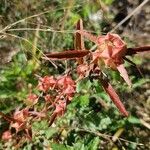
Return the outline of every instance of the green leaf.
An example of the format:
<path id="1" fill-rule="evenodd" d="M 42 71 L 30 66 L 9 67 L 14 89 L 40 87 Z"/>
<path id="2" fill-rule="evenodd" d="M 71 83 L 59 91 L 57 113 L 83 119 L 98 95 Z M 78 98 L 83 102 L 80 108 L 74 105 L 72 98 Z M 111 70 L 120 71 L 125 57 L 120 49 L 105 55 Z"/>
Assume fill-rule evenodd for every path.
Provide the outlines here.
<path id="1" fill-rule="evenodd" d="M 75 24 L 80 18 L 81 17 L 77 14 L 73 13 L 70 12 L 70 21 L 69 19 L 68 24 Z"/>
<path id="2" fill-rule="evenodd" d="M 140 79 L 134 83 L 132 88 L 135 88 L 133 89 L 140 87 L 147 82 L 148 82 L 148 79 Z"/>
<path id="3" fill-rule="evenodd" d="M 32 125 L 32 129 L 35 131 L 42 130 L 46 129 L 47 131 L 48 126 L 48 122 L 46 120 L 42 120 L 44 121 L 34 122 Z"/>
<path id="4" fill-rule="evenodd" d="M 89 144 L 88 148 L 86 149 L 91 150 L 97 150 L 99 146 L 100 141 L 99 137 L 95 137 L 94 140 L 92 140 Z"/>
<path id="5" fill-rule="evenodd" d="M 46 138 L 48 139 L 52 137 L 56 132 L 57 132 L 59 131 L 55 128 L 50 128 L 46 130 L 45 129 Z"/>
<path id="6" fill-rule="evenodd" d="M 112 122 L 110 118 L 108 117 L 101 119 L 99 127 L 101 129 L 99 130 L 106 129 L 108 128 L 108 124 L 109 126 Z"/>
<path id="7" fill-rule="evenodd" d="M 83 95 L 79 97 L 79 102 L 81 107 L 87 106 L 89 103 L 89 94 L 85 94 L 87 95 Z"/>
<path id="8" fill-rule="evenodd" d="M 114 0 L 101 0 L 107 5 L 111 5 L 112 4 Z"/>
<path id="9" fill-rule="evenodd" d="M 51 144 L 52 150 L 70 150 L 68 149 L 64 146 L 65 145 L 60 144 L 53 143 Z"/>
<path id="10" fill-rule="evenodd" d="M 131 116 L 128 118 L 128 122 L 134 124 L 141 124 L 140 121 L 140 119 L 133 116 Z"/>
<path id="11" fill-rule="evenodd" d="M 81 81 L 77 83 L 77 88 L 76 89 L 77 93 L 81 92 L 85 92 L 89 91 L 90 87 L 91 89 L 92 84 L 89 80 L 85 79 L 83 80 L 81 80 Z"/>
<path id="12" fill-rule="evenodd" d="M 85 147 L 84 143 L 82 142 L 84 141 L 78 140 L 75 144 L 74 142 L 73 149 L 74 150 L 86 150 Z M 67 149 L 70 150 L 70 149 L 71 148 Z"/>

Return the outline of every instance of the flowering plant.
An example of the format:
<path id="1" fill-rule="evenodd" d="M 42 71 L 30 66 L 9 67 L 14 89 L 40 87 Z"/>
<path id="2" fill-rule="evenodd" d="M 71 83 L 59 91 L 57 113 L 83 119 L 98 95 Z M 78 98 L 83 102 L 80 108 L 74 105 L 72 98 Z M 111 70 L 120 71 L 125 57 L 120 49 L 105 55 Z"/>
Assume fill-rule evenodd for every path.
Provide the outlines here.
<path id="1" fill-rule="evenodd" d="M 83 30 L 83 25 L 82 20 L 79 20 L 77 24 L 77 29 L 75 35 L 75 49 L 70 51 L 65 51 L 58 53 L 45 53 L 43 59 L 48 60 L 57 60 L 61 59 L 66 60 L 71 59 L 76 60 L 77 66 L 75 70 L 77 75 L 73 78 L 70 72 L 68 72 L 63 75 L 56 76 L 48 75 L 43 77 L 39 77 L 39 81 L 37 87 L 38 94 L 31 92 L 25 100 L 27 107 L 23 109 L 17 108 L 13 115 L 10 118 L 1 112 L 0 111 L 0 115 L 10 123 L 10 129 L 15 129 L 15 134 L 12 134 L 9 130 L 4 132 L 2 136 L 2 140 L 7 140 L 11 139 L 20 132 L 26 133 L 26 137 L 31 140 L 32 138 L 32 130 L 31 125 L 33 121 L 37 119 L 42 120 L 43 118 L 47 119 L 50 127 L 58 117 L 63 115 L 67 109 L 67 105 L 71 102 L 77 92 L 76 88 L 78 82 L 87 77 L 91 78 L 93 80 L 97 80 L 104 90 L 108 95 L 121 113 L 128 118 L 129 114 L 126 110 L 117 93 L 112 86 L 107 76 L 104 72 L 104 69 L 107 68 L 118 71 L 127 84 L 131 87 L 131 82 L 129 78 L 126 70 L 124 66 L 124 61 L 127 61 L 134 65 L 136 65 L 133 62 L 126 58 L 127 54 L 131 56 L 137 53 L 150 50 L 150 46 L 141 47 L 135 48 L 127 48 L 127 44 L 123 41 L 119 35 L 111 33 L 105 35 L 99 36 L 95 36 L 89 33 L 85 30 Z M 97 49 L 95 51 L 91 50 L 87 50 L 84 45 L 84 37 L 95 43 L 97 45 Z M 40 112 L 34 106 L 38 105 L 41 98 L 45 102 Z"/>

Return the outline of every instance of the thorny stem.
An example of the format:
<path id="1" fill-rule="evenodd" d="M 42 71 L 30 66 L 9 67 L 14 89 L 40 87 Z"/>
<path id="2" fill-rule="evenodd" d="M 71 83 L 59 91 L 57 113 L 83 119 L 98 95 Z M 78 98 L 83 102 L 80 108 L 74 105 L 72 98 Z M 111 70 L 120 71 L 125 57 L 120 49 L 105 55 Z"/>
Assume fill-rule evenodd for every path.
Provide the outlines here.
<path id="1" fill-rule="evenodd" d="M 150 51 L 150 46 L 145 46 L 141 47 L 129 48 L 127 48 L 126 56 L 127 55 L 133 55 L 138 53 L 139 52 L 143 52 Z"/>
<path id="2" fill-rule="evenodd" d="M 14 122 L 18 121 L 16 119 L 6 116 L 4 113 L 0 112 L 0 116 L 1 116 L 6 120 L 10 122 L 14 121 L 12 122 Z"/>

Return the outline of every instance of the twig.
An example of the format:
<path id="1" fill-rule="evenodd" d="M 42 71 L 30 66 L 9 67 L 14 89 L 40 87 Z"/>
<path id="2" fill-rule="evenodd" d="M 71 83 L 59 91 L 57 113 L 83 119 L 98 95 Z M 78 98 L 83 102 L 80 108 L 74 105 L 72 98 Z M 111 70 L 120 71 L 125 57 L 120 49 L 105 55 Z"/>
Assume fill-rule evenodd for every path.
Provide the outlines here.
<path id="1" fill-rule="evenodd" d="M 0 112 L 0 116 L 1 116 L 6 120 L 10 122 L 15 121 L 13 122 L 17 121 L 13 118 L 6 116 L 4 113 Z"/>
<path id="2" fill-rule="evenodd" d="M 145 46 L 141 47 L 129 48 L 127 48 L 127 50 L 126 55 L 130 55 L 137 54 L 139 52 L 143 52 L 150 51 L 150 46 Z"/>
<path id="3" fill-rule="evenodd" d="M 142 119 L 140 119 L 141 124 L 150 130 L 150 124 L 146 122 Z"/>
<path id="4" fill-rule="evenodd" d="M 87 129 L 79 128 L 75 127 L 77 128 L 70 128 L 72 129 L 68 128 L 71 130 L 76 130 L 78 133 L 78 131 L 81 132 L 79 131 L 90 133 L 103 138 L 112 142 L 111 138 L 113 137 L 113 136 L 105 134 L 103 134 L 99 132 L 92 131 Z M 118 138 L 118 140 L 119 140 L 129 143 L 135 144 L 141 146 L 145 144 L 139 143 L 138 143 L 130 141 L 127 140 L 122 138 Z"/>
<path id="5" fill-rule="evenodd" d="M 138 11 L 147 3 L 149 2 L 149 0 L 145 0 L 137 7 L 128 15 L 116 26 L 109 32 L 113 32 L 118 28 L 132 16 Z"/>
<path id="6" fill-rule="evenodd" d="M 68 32 L 66 33 L 75 33 L 76 30 L 56 30 L 49 28 L 39 28 L 38 31 L 49 32 L 53 32 L 64 33 Z M 6 30 L 8 31 L 35 31 L 38 29 L 32 28 L 15 28 L 11 29 Z"/>
<path id="7" fill-rule="evenodd" d="M 69 7 L 65 7 L 53 10 L 51 10 L 51 9 L 37 14 L 24 18 L 17 21 L 13 23 L 8 25 L 1 30 L 0 29 L 0 33 L 1 33 L 7 30 L 8 29 L 9 29 L 17 24 L 29 19 L 33 18 L 46 14 L 50 12 L 56 11 L 69 8 L 70 6 Z M 74 6 L 74 8 L 77 7 L 79 6 Z"/>
<path id="8" fill-rule="evenodd" d="M 12 34 L 6 33 L 3 32 L 2 34 L 6 35 L 17 38 L 18 39 L 25 41 L 31 45 L 33 47 L 34 46 L 30 41 L 25 38 Z M 51 60 L 50 59 L 47 61 L 51 62 L 51 63 L 57 70 L 57 65 Z M 37 49 L 44 57 L 48 57 L 42 52 L 42 49 L 41 51 L 38 47 Z M 33 57 L 35 57 L 35 61 L 36 59 L 38 63 L 39 61 L 34 55 Z"/>

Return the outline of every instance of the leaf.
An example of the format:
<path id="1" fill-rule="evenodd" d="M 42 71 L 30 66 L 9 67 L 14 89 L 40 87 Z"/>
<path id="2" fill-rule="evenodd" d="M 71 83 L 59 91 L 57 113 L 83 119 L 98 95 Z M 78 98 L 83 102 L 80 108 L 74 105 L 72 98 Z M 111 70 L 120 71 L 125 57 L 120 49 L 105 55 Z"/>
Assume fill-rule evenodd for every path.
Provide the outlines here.
<path id="1" fill-rule="evenodd" d="M 63 144 L 59 144 L 53 143 L 51 144 L 52 150 L 68 150 Z"/>
<path id="2" fill-rule="evenodd" d="M 104 118 L 102 118 L 99 125 L 99 130 L 107 129 L 108 127 L 112 122 L 110 118 L 108 117 Z"/>
<path id="3" fill-rule="evenodd" d="M 132 116 L 131 115 L 128 119 L 128 123 L 129 122 L 133 124 L 141 124 L 140 119 L 136 117 Z"/>
<path id="4" fill-rule="evenodd" d="M 83 106 L 81 107 L 86 106 L 89 104 L 89 94 L 85 94 L 87 95 L 81 95 L 79 98 L 80 102 L 80 106 Z"/>
<path id="5" fill-rule="evenodd" d="M 58 132 L 59 131 L 55 128 L 47 128 L 49 129 L 45 130 L 46 137 L 47 139 L 51 138 L 54 134 Z"/>
<path id="6" fill-rule="evenodd" d="M 89 91 L 92 85 L 92 84 L 89 80 L 86 79 L 82 80 L 78 82 L 77 81 L 76 90 L 77 93 L 81 92 L 85 92 Z"/>
<path id="7" fill-rule="evenodd" d="M 81 58 L 89 54 L 90 52 L 86 50 L 81 50 L 83 51 L 77 50 L 69 50 L 67 51 L 55 53 L 47 53 L 46 54 L 45 53 L 46 57 L 42 57 L 42 58 L 47 60 L 50 59 L 56 59 L 54 60 L 61 59 L 72 59 Z"/>
<path id="8" fill-rule="evenodd" d="M 45 120 L 41 121 L 35 122 L 32 124 L 32 127 L 33 131 L 46 130 L 48 129 L 48 122 Z"/>
<path id="9" fill-rule="evenodd" d="M 82 141 L 78 141 L 78 142 L 74 144 L 73 149 L 74 150 L 85 150 L 85 146 L 83 142 L 82 144 Z"/>
<path id="10" fill-rule="evenodd" d="M 80 18 L 80 15 L 78 13 L 74 13 L 70 11 L 69 15 L 69 19 L 67 20 L 68 24 L 73 25 L 71 24 L 75 24 Z"/>
<path id="11" fill-rule="evenodd" d="M 143 78 L 145 79 L 140 79 L 136 81 L 133 85 L 133 87 L 134 89 L 140 87 L 144 84 L 149 82 L 149 79 L 147 79 Z"/>
<path id="12" fill-rule="evenodd" d="M 116 92 L 108 81 L 104 79 L 101 79 L 101 83 L 104 89 L 111 99 L 116 106 L 123 115 L 127 117 L 128 115 L 128 113 L 125 108 L 119 97 Z"/>
<path id="13" fill-rule="evenodd" d="M 96 137 L 88 144 L 88 148 L 86 149 L 91 150 L 97 150 L 99 146 L 100 142 L 100 141 L 99 137 Z"/>
<path id="14" fill-rule="evenodd" d="M 122 65 L 124 64 L 121 64 L 117 66 L 117 68 L 120 74 L 125 81 L 129 86 L 130 87 L 131 87 L 131 83 L 132 84 L 130 80 L 127 72 L 124 66 Z"/>

